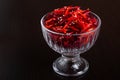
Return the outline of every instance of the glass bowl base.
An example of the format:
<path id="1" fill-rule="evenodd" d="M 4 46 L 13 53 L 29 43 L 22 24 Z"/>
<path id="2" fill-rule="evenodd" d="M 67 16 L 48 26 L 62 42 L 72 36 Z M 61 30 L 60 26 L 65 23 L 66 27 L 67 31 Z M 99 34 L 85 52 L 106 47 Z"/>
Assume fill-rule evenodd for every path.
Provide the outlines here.
<path id="1" fill-rule="evenodd" d="M 63 57 L 59 57 L 54 63 L 53 61 L 53 70 L 58 74 L 64 76 L 72 76 L 70 77 L 75 76 L 81 76 L 87 72 L 89 67 L 89 64 L 85 59 L 78 56 L 71 57 L 61 56 Z"/>

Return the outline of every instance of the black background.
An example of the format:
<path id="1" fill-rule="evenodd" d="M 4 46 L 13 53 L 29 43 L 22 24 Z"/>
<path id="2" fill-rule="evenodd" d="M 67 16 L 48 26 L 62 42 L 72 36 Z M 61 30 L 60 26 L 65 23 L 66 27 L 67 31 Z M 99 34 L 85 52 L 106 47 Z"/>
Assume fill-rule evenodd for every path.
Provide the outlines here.
<path id="1" fill-rule="evenodd" d="M 120 0 L 0 0 L 0 80 L 115 80 L 119 80 L 120 78 L 120 31 Z M 58 54 L 48 47 L 48 46 L 44 40 L 42 34 L 41 30 L 40 21 L 41 17 L 46 13 L 56 8 L 64 6 L 65 5 L 75 5 L 82 6 L 82 8 L 89 8 L 94 12 L 100 16 L 102 21 L 101 30 L 99 37 L 96 43 L 89 51 L 85 52 L 87 53 L 80 55 L 89 61 L 90 65 L 89 71 L 84 77 L 80 78 L 79 77 L 75 78 L 66 78 L 55 74 L 52 69 L 52 62 L 60 56 L 60 54 Z"/>

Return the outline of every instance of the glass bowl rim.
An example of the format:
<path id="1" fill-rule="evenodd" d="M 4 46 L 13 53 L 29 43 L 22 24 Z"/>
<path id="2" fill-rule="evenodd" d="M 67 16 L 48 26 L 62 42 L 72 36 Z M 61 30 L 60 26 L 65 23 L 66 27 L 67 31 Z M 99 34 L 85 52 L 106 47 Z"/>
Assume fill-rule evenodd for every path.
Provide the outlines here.
<path id="1" fill-rule="evenodd" d="M 53 31 L 45 27 L 45 25 L 43 23 L 44 18 L 48 15 L 47 14 L 51 13 L 50 12 L 46 14 L 41 18 L 40 23 L 41 23 L 41 27 L 48 31 L 49 32 L 54 34 L 63 35 L 75 35 L 73 36 L 78 35 L 86 35 L 90 33 L 94 32 L 100 28 L 101 24 L 101 20 L 99 16 L 93 12 L 89 12 L 92 14 L 98 19 L 98 24 L 96 28 L 90 31 L 77 34 L 66 34 Z"/>

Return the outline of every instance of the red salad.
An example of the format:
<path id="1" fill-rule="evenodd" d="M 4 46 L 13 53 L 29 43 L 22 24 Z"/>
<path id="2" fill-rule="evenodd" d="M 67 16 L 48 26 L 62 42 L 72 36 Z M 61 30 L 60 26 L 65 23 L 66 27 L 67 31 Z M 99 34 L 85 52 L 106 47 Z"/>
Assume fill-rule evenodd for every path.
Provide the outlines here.
<path id="1" fill-rule="evenodd" d="M 61 33 L 68 34 L 73 34 L 84 33 L 92 30 L 96 28 L 98 24 L 97 22 L 98 22 L 96 18 L 92 15 L 90 10 L 88 9 L 84 10 L 82 9 L 78 6 L 64 6 L 64 7 L 56 9 L 48 14 L 45 20 L 45 27 L 50 30 Z"/>
<path id="2" fill-rule="evenodd" d="M 97 33 L 91 32 L 89 31 L 91 31 L 97 27 L 98 26 L 98 22 L 99 22 L 97 18 L 89 9 L 84 10 L 82 9 L 78 6 L 64 6 L 64 7 L 56 9 L 49 13 L 44 17 L 44 24 L 46 28 L 54 32 L 61 33 L 61 34 L 65 34 L 66 35 L 62 35 L 51 33 L 50 31 L 48 40 L 51 40 L 48 42 L 51 42 L 51 45 L 56 45 L 60 47 L 60 48 L 62 47 L 66 49 L 70 49 L 71 50 L 75 48 L 77 49 L 81 49 L 83 46 L 83 49 L 86 45 L 87 47 L 91 44 L 93 44 L 93 40 L 96 34 Z M 82 35 L 76 35 L 74 36 L 69 34 L 76 34 L 87 33 L 85 32 L 90 32 L 90 33 Z M 89 45 L 86 44 L 90 43 L 89 44 Z M 54 48 L 53 46 L 52 48 Z"/>

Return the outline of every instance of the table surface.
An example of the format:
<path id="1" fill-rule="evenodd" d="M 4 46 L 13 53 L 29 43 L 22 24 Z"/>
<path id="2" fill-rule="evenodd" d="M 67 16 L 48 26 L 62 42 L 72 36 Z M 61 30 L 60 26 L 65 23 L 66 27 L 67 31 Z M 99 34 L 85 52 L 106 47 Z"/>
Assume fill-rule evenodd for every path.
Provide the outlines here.
<path id="1" fill-rule="evenodd" d="M 120 0 L 68 0 L 0 0 L 0 80 L 53 80 L 115 80 L 115 79 L 119 80 L 120 78 L 120 47 L 120 9 L 119 11 L 120 5 Z M 90 67 L 88 72 L 84 77 L 80 78 L 81 77 L 68 78 L 57 75 L 52 69 L 52 62 L 60 56 L 62 55 L 58 54 L 48 47 L 48 46 L 44 40 L 42 34 L 41 30 L 40 21 L 41 17 L 46 13 L 56 8 L 64 6 L 65 5 L 75 5 L 82 6 L 82 8 L 90 8 L 90 9 L 101 17 L 102 23 L 100 34 L 95 44 L 90 50 L 83 54 L 80 55 L 89 61 Z"/>

